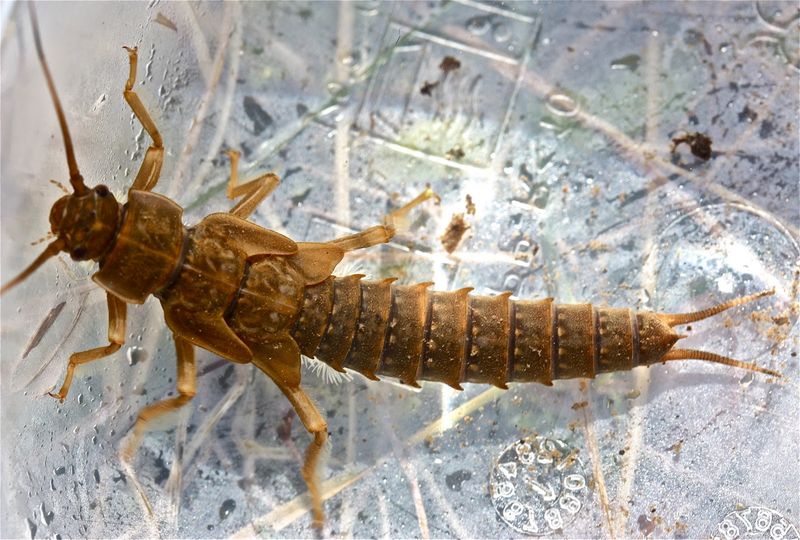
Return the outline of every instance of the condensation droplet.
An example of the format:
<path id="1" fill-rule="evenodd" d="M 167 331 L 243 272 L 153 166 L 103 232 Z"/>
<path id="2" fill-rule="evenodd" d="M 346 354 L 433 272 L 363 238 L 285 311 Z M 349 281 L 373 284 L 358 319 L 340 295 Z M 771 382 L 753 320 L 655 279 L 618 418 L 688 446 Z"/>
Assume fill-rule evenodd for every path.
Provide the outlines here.
<path id="1" fill-rule="evenodd" d="M 97 112 L 104 104 L 107 100 L 107 95 L 104 93 L 99 96 L 95 102 L 92 107 L 92 112 Z"/>
<path id="2" fill-rule="evenodd" d="M 636 54 L 631 54 L 615 59 L 611 61 L 610 66 L 612 70 L 625 70 L 636 71 L 641 63 L 641 57 Z"/>
<path id="3" fill-rule="evenodd" d="M 643 289 L 640 294 L 641 302 L 644 305 L 649 305 L 650 301 L 651 301 L 651 297 L 648 291 Z"/>
<path id="4" fill-rule="evenodd" d="M 219 514 L 220 520 L 224 520 L 234 511 L 236 507 L 236 502 L 232 499 L 226 499 L 222 504 L 219 509 Z"/>
<path id="5" fill-rule="evenodd" d="M 41 503 L 39 508 L 41 521 L 43 525 L 48 526 L 52 523 L 54 516 L 54 511 L 47 511 L 43 503 Z"/>
<path id="6" fill-rule="evenodd" d="M 134 366 L 141 361 L 147 361 L 147 354 L 145 350 L 141 347 L 133 346 L 128 349 L 126 355 L 130 366 Z"/>
<path id="7" fill-rule="evenodd" d="M 489 30 L 490 26 L 490 22 L 488 17 L 482 16 L 477 16 L 469 19 L 466 24 L 466 27 L 469 32 L 475 35 L 483 35 Z"/>
<path id="8" fill-rule="evenodd" d="M 357 4 L 357 8 L 363 15 L 368 16 L 374 16 L 378 14 L 380 6 L 380 1 L 376 0 L 369 0 L 371 1 L 360 2 Z"/>
<path id="9" fill-rule="evenodd" d="M 512 35 L 511 30 L 507 24 L 499 23 L 493 27 L 493 36 L 496 42 L 501 43 L 508 41 Z"/>
<path id="10" fill-rule="evenodd" d="M 742 387 L 747 387 L 753 382 L 754 378 L 754 373 L 752 372 L 748 372 L 741 378 L 739 382 Z"/>
<path id="11" fill-rule="evenodd" d="M 509 274 L 506 278 L 503 284 L 503 290 L 510 291 L 516 291 L 520 283 L 520 277 L 514 274 Z"/>
<path id="12" fill-rule="evenodd" d="M 354 50 L 350 52 L 350 53 L 343 57 L 341 61 L 343 65 L 353 68 L 359 67 L 362 62 L 363 54 L 358 50 Z"/>
<path id="13" fill-rule="evenodd" d="M 333 94 L 337 94 L 343 90 L 343 86 L 339 83 L 334 81 L 331 81 L 327 83 L 326 88 L 329 93 L 333 95 Z"/>
<path id="14" fill-rule="evenodd" d="M 576 101 L 570 97 L 564 94 L 555 93 L 549 96 L 547 102 L 547 107 L 553 114 L 564 117 L 574 116 L 578 112 L 579 107 Z"/>

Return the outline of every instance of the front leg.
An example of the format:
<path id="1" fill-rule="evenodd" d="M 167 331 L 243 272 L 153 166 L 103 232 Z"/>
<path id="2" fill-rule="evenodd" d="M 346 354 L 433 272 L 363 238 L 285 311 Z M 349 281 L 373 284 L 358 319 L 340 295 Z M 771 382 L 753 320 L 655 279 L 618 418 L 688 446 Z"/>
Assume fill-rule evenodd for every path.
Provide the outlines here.
<path id="1" fill-rule="evenodd" d="M 153 141 L 146 154 L 131 188 L 135 190 L 150 191 L 156 184 L 159 178 L 163 160 L 164 150 L 161 136 L 155 124 L 137 94 L 133 89 L 135 83 L 138 57 L 137 48 L 122 47 L 128 52 L 130 70 L 123 94 L 124 98 L 138 119 Z"/>
<path id="2" fill-rule="evenodd" d="M 120 349 L 125 340 L 127 306 L 124 302 L 111 294 L 107 292 L 107 302 L 109 319 L 108 328 L 108 335 L 109 345 L 79 352 L 72 354 L 69 361 L 65 378 L 61 388 L 57 393 L 48 392 L 50 396 L 58 399 L 63 402 L 70 388 L 76 366 L 97 360 L 109 356 Z"/>

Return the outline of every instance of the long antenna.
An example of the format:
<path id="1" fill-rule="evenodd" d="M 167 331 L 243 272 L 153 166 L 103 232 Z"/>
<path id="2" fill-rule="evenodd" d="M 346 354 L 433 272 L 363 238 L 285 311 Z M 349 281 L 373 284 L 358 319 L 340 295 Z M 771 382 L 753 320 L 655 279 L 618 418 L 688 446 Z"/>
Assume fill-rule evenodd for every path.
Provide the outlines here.
<path id="1" fill-rule="evenodd" d="M 44 252 L 43 252 L 24 270 L 15 278 L 11 281 L 0 287 L 0 296 L 23 281 L 48 259 L 58 254 L 64 247 L 64 241 L 59 238 L 48 245 Z"/>
<path id="2" fill-rule="evenodd" d="M 32 26 L 34 41 L 37 53 L 57 115 L 64 143 L 71 184 L 76 194 L 83 194 L 87 189 L 81 175 L 75 158 L 73 146 L 67 123 L 65 117 L 43 50 L 40 37 L 37 18 L 34 4 L 31 0 L 28 5 Z"/>

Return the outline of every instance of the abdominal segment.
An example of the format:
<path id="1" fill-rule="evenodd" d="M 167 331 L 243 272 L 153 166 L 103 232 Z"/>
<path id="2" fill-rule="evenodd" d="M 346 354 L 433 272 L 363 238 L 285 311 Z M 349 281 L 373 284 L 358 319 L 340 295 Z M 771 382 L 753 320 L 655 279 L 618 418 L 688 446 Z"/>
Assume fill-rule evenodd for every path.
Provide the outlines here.
<path id="1" fill-rule="evenodd" d="M 391 279 L 372 281 L 362 280 L 360 275 L 333 278 L 305 288 L 302 306 L 292 333 L 303 354 L 317 358 L 337 370 L 352 369 L 375 381 L 380 376 L 394 377 L 415 387 L 418 381 L 439 381 L 458 389 L 463 382 L 488 383 L 504 389 L 507 382 L 536 382 L 548 385 L 554 380 L 578 377 L 594 377 L 597 373 L 633 368 L 636 348 L 635 318 L 628 309 L 598 308 L 590 304 L 558 305 L 551 300 L 512 300 L 509 293 L 492 296 L 469 295 L 470 288 L 447 292 L 429 290 L 430 284 L 398 285 Z"/>

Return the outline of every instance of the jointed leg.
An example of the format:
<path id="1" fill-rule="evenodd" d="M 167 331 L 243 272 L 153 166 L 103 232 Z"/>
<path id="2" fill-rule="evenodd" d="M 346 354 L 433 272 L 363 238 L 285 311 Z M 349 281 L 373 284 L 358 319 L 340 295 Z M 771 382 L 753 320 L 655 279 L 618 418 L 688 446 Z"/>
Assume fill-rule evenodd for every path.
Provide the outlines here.
<path id="1" fill-rule="evenodd" d="M 141 410 L 134 426 L 133 431 L 121 453 L 122 459 L 126 462 L 130 462 L 134 456 L 141 442 L 142 437 L 149 423 L 160 416 L 178 409 L 190 401 L 196 393 L 196 372 L 194 348 L 190 342 L 175 335 L 175 342 L 177 357 L 177 390 L 179 395 L 173 398 L 168 398 L 150 405 Z"/>
<path id="2" fill-rule="evenodd" d="M 321 528 L 324 521 L 324 515 L 319 484 L 318 469 L 319 463 L 327 438 L 327 423 L 312 401 L 299 385 L 299 351 L 295 344 L 293 352 L 289 353 L 287 349 L 281 349 L 285 356 L 278 354 L 271 357 L 255 354 L 253 360 L 253 364 L 267 374 L 287 397 L 300 418 L 305 428 L 314 436 L 314 440 L 308 446 L 302 471 L 302 475 L 308 487 L 311 498 L 315 528 Z M 293 359 L 298 361 L 295 372 Z"/>
<path id="3" fill-rule="evenodd" d="M 50 396 L 58 399 L 63 402 L 69 391 L 76 366 L 94 361 L 109 356 L 118 350 L 125 341 L 126 319 L 126 304 L 121 300 L 107 292 L 107 302 L 109 319 L 108 328 L 108 335 L 109 345 L 75 353 L 70 356 L 64 381 L 60 390 L 56 393 L 49 392 Z"/>
<path id="4" fill-rule="evenodd" d="M 318 473 L 319 461 L 327 441 L 327 423 L 317 408 L 306 393 L 299 386 L 294 388 L 275 382 L 290 401 L 307 431 L 313 435 L 314 439 L 307 448 L 302 473 L 304 479 L 308 487 L 311 498 L 315 528 L 321 528 L 324 522 L 324 518 Z"/>
<path id="5" fill-rule="evenodd" d="M 164 151 L 161 136 L 155 124 L 133 88 L 135 83 L 138 55 L 136 47 L 124 47 L 129 56 L 130 70 L 123 94 L 125 99 L 138 119 L 153 141 L 152 145 L 148 148 L 141 166 L 130 189 L 149 191 L 155 186 L 158 180 L 163 162 Z"/>
<path id="6" fill-rule="evenodd" d="M 247 218 L 262 200 L 268 196 L 278 185 L 280 181 L 279 177 L 272 173 L 268 173 L 246 183 L 238 186 L 238 163 L 240 156 L 240 152 L 231 149 L 227 153 L 231 160 L 231 173 L 227 189 L 227 198 L 234 199 L 243 196 L 242 200 L 237 203 L 230 211 L 231 214 L 241 218 Z"/>
<path id="7" fill-rule="evenodd" d="M 404 217 L 415 207 L 429 199 L 435 199 L 438 203 L 439 197 L 429 186 L 421 194 L 408 203 L 397 209 L 385 216 L 383 225 L 374 226 L 355 234 L 336 239 L 331 242 L 346 251 L 350 251 L 388 242 L 396 234 L 396 220 Z"/>

